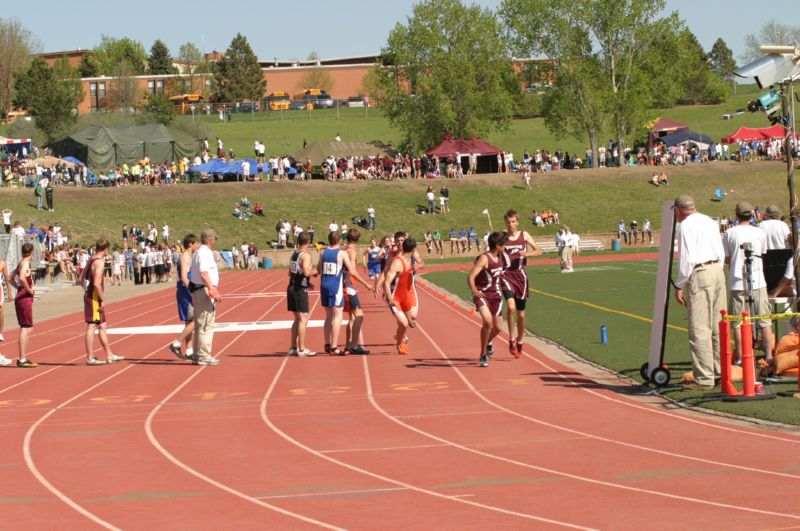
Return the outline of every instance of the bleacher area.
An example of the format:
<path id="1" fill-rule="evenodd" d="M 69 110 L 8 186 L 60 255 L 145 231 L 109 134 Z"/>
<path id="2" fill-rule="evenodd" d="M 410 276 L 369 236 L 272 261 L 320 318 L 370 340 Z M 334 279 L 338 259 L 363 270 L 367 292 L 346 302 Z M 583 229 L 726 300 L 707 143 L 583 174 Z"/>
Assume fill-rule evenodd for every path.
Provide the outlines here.
<path id="1" fill-rule="evenodd" d="M 604 244 L 599 240 L 581 240 L 580 245 L 580 251 L 599 251 L 604 249 Z M 543 253 L 555 253 L 559 251 L 554 241 L 547 241 L 543 242 L 537 241 L 536 244 L 541 248 Z"/>

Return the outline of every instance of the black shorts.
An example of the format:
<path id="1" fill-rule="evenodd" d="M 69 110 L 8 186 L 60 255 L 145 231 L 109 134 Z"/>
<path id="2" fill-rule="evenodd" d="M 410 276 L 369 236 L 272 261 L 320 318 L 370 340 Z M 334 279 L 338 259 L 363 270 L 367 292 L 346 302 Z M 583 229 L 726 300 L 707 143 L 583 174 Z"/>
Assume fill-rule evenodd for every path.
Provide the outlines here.
<path id="1" fill-rule="evenodd" d="M 515 308 L 519 311 L 525 311 L 527 299 L 523 299 L 515 297 L 513 292 L 509 290 L 503 289 L 502 292 L 503 297 L 505 300 L 514 299 L 515 303 Z"/>
<path id="2" fill-rule="evenodd" d="M 291 288 L 287 289 L 287 303 L 288 311 L 292 312 L 307 313 L 309 312 L 309 308 L 308 293 L 307 289 L 296 290 Z"/>

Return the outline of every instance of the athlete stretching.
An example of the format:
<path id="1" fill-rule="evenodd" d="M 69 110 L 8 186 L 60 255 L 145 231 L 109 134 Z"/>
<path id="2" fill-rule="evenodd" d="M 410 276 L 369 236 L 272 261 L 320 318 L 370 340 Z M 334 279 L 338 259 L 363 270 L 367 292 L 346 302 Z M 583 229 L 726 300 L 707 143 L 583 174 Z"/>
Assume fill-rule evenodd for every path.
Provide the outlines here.
<path id="1" fill-rule="evenodd" d="M 418 305 L 414 281 L 414 256 L 416 252 L 416 243 L 414 239 L 402 237 L 401 242 L 401 255 L 393 257 L 384 274 L 383 287 L 391 310 L 397 322 L 397 330 L 395 336 L 398 354 L 408 354 L 408 339 L 405 335 L 408 328 L 415 328 L 418 311 Z"/>
<path id="2" fill-rule="evenodd" d="M 493 352 L 492 340 L 500 334 L 502 323 L 502 296 L 500 288 L 501 276 L 505 267 L 505 261 L 504 254 L 507 237 L 505 233 L 499 232 L 493 232 L 488 239 L 489 250 L 478 256 L 468 277 L 468 284 L 473 296 L 473 300 L 477 310 L 483 322 L 480 334 L 480 367 L 487 367 Z"/>
<path id="3" fill-rule="evenodd" d="M 525 331 L 525 315 L 526 305 L 529 293 L 529 284 L 525 269 L 527 256 L 537 256 L 542 254 L 541 250 L 527 231 L 519 230 L 519 216 L 515 210 L 509 210 L 505 215 L 507 242 L 505 246 L 505 261 L 506 269 L 501 276 L 501 288 L 503 296 L 508 305 L 508 317 L 507 315 L 510 353 L 517 358 L 521 356 Z M 533 251 L 528 252 L 529 246 Z"/>

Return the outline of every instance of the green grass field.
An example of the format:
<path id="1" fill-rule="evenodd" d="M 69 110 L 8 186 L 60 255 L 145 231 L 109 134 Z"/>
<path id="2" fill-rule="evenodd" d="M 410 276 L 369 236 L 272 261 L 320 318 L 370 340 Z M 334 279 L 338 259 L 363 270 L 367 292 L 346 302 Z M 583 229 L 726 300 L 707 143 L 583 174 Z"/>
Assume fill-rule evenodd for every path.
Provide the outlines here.
<path id="1" fill-rule="evenodd" d="M 528 306 L 528 329 L 535 334 L 551 340 L 588 360 L 640 381 L 640 367 L 648 358 L 652 308 L 657 265 L 656 261 L 637 261 L 607 263 L 577 264 L 575 274 L 561 275 L 557 266 L 528 268 L 533 291 Z M 795 400 L 782 398 L 764 402 L 732 403 L 703 400 L 700 392 L 685 392 L 680 387 L 667 388 L 661 393 L 674 399 L 716 410 L 796 425 L 800 425 L 800 411 Z M 670 306 L 666 343 L 665 362 L 672 372 L 672 383 L 676 383 L 684 372 L 691 370 L 686 328 L 687 316 L 685 309 L 672 302 Z M 425 278 L 466 300 L 471 300 L 464 271 L 425 274 Z M 773 387 L 765 386 L 770 391 L 793 390 L 798 384 L 781 384 Z M 607 325 L 609 342 L 603 346 L 600 341 L 600 325 Z"/>

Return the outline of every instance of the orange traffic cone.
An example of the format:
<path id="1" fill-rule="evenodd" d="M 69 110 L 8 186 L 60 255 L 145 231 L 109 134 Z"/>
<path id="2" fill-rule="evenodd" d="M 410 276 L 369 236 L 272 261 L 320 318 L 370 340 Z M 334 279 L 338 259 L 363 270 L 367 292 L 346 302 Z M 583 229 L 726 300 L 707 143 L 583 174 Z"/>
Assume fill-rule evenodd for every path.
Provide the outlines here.
<path id="1" fill-rule="evenodd" d="M 469 315 L 471 317 L 475 317 L 476 315 L 475 309 L 473 307 L 471 310 L 470 308 Z"/>

